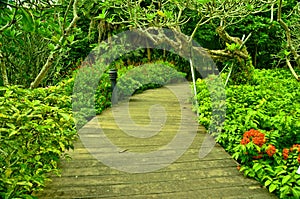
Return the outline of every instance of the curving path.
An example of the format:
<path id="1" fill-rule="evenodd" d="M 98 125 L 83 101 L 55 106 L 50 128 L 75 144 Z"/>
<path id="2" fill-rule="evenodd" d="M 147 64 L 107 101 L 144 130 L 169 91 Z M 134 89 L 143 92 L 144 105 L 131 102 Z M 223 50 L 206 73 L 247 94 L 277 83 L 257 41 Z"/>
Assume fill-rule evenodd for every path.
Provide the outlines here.
<path id="1" fill-rule="evenodd" d="M 116 198 L 120 199 L 135 198 L 194 198 L 198 199 L 217 198 L 256 198 L 276 198 L 257 182 L 246 178 L 236 170 L 237 163 L 217 144 L 210 150 L 211 142 L 203 141 L 206 135 L 203 127 L 197 125 L 196 116 L 191 110 L 191 104 L 187 101 L 191 94 L 189 85 L 183 84 L 174 84 L 158 89 L 149 90 L 131 97 L 129 103 L 123 102 L 105 111 L 100 115 L 94 118 L 79 131 L 80 139 L 75 144 L 75 150 L 69 153 L 73 160 L 61 162 L 62 173 L 61 177 L 53 177 L 52 182 L 48 183 L 44 191 L 36 194 L 40 199 L 67 198 Z M 199 152 L 201 145 L 209 154 L 203 158 L 199 158 Z M 110 142 L 103 142 L 106 138 Z"/>

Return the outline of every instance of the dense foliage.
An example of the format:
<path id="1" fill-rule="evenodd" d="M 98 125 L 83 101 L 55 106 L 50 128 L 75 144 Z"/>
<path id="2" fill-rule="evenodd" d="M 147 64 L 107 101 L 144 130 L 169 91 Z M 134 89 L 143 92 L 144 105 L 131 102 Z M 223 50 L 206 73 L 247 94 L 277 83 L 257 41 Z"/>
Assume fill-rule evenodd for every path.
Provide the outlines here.
<path id="1" fill-rule="evenodd" d="M 109 43 L 114 35 L 126 30 L 142 27 L 161 27 L 179 30 L 186 35 L 188 40 L 193 39 L 206 49 L 218 63 L 220 69 L 228 64 L 234 64 L 235 73 L 244 73 L 238 68 L 243 68 L 244 60 L 246 69 L 252 65 L 258 68 L 272 68 L 278 66 L 283 66 L 287 59 L 295 66 L 298 60 L 299 33 L 297 25 L 299 21 L 299 5 L 296 0 L 284 1 L 280 4 L 275 1 L 262 2 L 257 0 L 253 1 L 248 0 L 239 2 L 234 0 L 226 1 L 215 1 L 211 3 L 205 0 L 195 1 L 179 1 L 175 0 L 158 2 L 144 0 L 139 2 L 123 0 L 111 1 L 80 0 L 72 1 L 60 1 L 40 0 L 38 5 L 33 1 L 4 1 L 0 3 L 1 12 L 0 17 L 0 66 L 1 72 L 0 85 L 7 84 L 19 84 L 32 87 L 54 85 L 70 74 L 72 70 L 87 56 L 92 48 L 97 46 L 104 41 Z M 174 62 L 181 67 L 181 71 L 189 73 L 188 63 L 177 55 L 167 51 L 152 49 L 138 49 L 139 57 L 134 53 L 122 58 L 125 64 L 129 65 L 147 61 L 161 59 Z M 282 22 L 286 24 L 290 31 L 286 33 L 283 23 L 278 22 L 279 5 L 282 5 L 280 10 Z M 240 46 L 241 42 L 245 42 L 242 48 L 229 49 L 228 46 Z M 291 34 L 290 40 L 285 39 Z M 130 8 L 128 12 L 125 8 Z"/>
<path id="2" fill-rule="evenodd" d="M 98 79 L 95 75 L 95 70 L 91 67 L 84 67 L 80 72 L 80 77 L 76 81 L 76 90 L 80 92 L 73 92 L 73 112 L 75 115 L 77 127 L 78 128 L 82 127 L 86 122 L 97 114 L 100 114 L 103 110 L 111 105 L 111 99 L 112 95 L 110 79 L 109 78 L 108 71 L 104 72 L 101 76 L 98 84 L 94 87 L 94 82 Z M 184 78 L 186 74 L 177 71 L 174 65 L 166 62 L 155 62 L 136 67 L 132 65 L 118 69 L 118 75 L 117 84 L 115 90 L 117 99 L 120 101 L 134 94 L 150 88 L 157 88 L 174 81 L 180 81 Z M 86 97 L 92 94 L 95 96 L 90 97 Z M 74 77 L 71 81 L 74 83 Z"/>
<path id="3" fill-rule="evenodd" d="M 5 87 L 0 87 L 0 142 L 1 146 L 0 151 L 0 198 L 15 198 L 17 197 L 28 198 L 31 192 L 37 190 L 43 187 L 46 180 L 48 179 L 47 174 L 51 172 L 58 172 L 57 164 L 65 151 L 73 147 L 73 142 L 76 137 L 76 133 L 70 108 L 71 102 L 71 98 L 64 89 L 65 82 L 56 87 L 51 87 L 32 90 L 25 89 L 17 86 Z"/>
<path id="4" fill-rule="evenodd" d="M 224 125 L 223 131 L 218 135 L 217 140 L 230 154 L 242 164 L 241 170 L 246 175 L 255 178 L 263 184 L 268 187 L 271 192 L 275 192 L 282 198 L 290 197 L 298 198 L 300 193 L 300 176 L 296 172 L 300 162 L 299 143 L 300 145 L 300 94 L 299 83 L 290 77 L 289 70 L 281 69 L 271 70 L 256 70 L 252 84 L 242 85 L 234 85 L 231 81 L 226 89 L 226 119 Z M 202 80 L 198 79 L 197 84 L 200 118 L 199 116 L 199 122 L 207 127 L 215 119 L 210 117 L 212 108 L 210 96 L 206 84 L 207 80 Z"/>
<path id="5" fill-rule="evenodd" d="M 295 170 L 299 162 L 300 126 L 300 99 L 299 82 L 300 52 L 300 33 L 299 25 L 300 3 L 296 0 L 271 0 L 267 1 L 253 0 L 238 1 L 234 0 L 189 0 L 185 1 L 173 0 L 150 1 L 146 0 L 76 0 L 72 1 L 32 0 L 1 0 L 0 5 L 0 134 L 0 197 L 6 198 L 19 197 L 29 197 L 30 192 L 42 188 L 49 172 L 57 172 L 57 163 L 67 149 L 72 148 L 72 143 L 76 136 L 74 122 L 79 129 L 92 117 L 111 105 L 111 91 L 109 76 L 106 69 L 100 71 L 84 66 L 85 59 L 95 47 L 101 47 L 98 52 L 110 52 L 108 56 L 121 56 L 108 67 L 118 69 L 119 81 L 117 93 L 120 100 L 149 88 L 157 87 L 182 78 L 183 73 L 177 73 L 174 69 L 185 73 L 191 81 L 190 62 L 169 50 L 146 48 L 119 55 L 122 50 L 126 51 L 127 44 L 113 45 L 112 40 L 117 37 L 117 33 L 129 30 L 139 31 L 140 37 L 134 38 L 133 43 L 152 42 L 156 45 L 166 44 L 186 52 L 192 41 L 197 41 L 202 47 L 194 46 L 195 52 L 206 51 L 201 56 L 212 58 L 219 68 L 226 83 L 226 106 L 225 97 L 219 91 L 221 85 L 215 76 L 197 81 L 199 122 L 207 127 L 211 125 L 212 134 L 217 135 L 217 141 L 242 164 L 241 170 L 246 175 L 256 179 L 283 198 L 299 198 L 299 175 L 295 175 Z M 165 28 L 182 33 L 186 44 L 179 39 L 155 30 L 158 34 L 153 34 L 154 27 Z M 213 108 L 223 112 L 226 108 L 226 118 L 224 130 L 217 128 L 224 120 L 216 114 L 211 118 Z M 79 70 L 81 78 L 74 87 L 85 92 L 73 93 L 74 86 Z M 214 96 L 216 99 L 224 98 L 223 102 L 210 102 Z M 164 60 L 172 63 L 161 62 L 153 64 L 156 60 Z M 290 71 L 279 69 L 287 65 Z M 135 66 L 146 63 L 153 63 L 140 67 Z M 208 92 L 206 82 L 210 87 Z M 85 109 L 80 107 L 94 107 Z"/>
<path id="6" fill-rule="evenodd" d="M 118 93 L 118 99 L 122 100 L 123 99 L 131 96 L 136 93 L 152 88 L 157 88 L 172 82 L 178 82 L 183 80 L 186 74 L 179 72 L 175 70 L 175 66 L 169 63 L 165 62 L 157 62 L 153 64 L 147 64 L 137 67 L 129 66 L 124 71 L 124 68 L 118 71 L 122 76 L 118 79 L 118 83 L 116 88 Z M 121 74 L 125 72 L 124 76 Z"/>
<path id="7" fill-rule="evenodd" d="M 56 86 L 34 89 L 35 90 L 26 89 L 16 86 L 0 87 L 0 142 L 1 146 L 0 151 L 0 196 L 3 198 L 30 198 L 30 194 L 34 191 L 42 189 L 49 178 L 49 173 L 54 173 L 59 174 L 59 169 L 57 165 L 62 157 L 68 157 L 66 151 L 73 148 L 73 142 L 77 136 L 75 128 L 75 122 L 79 128 L 85 124 L 91 117 L 90 112 L 82 111 L 86 114 L 80 116 L 78 121 L 74 122 L 72 110 L 72 104 L 71 97 L 77 72 L 75 70 L 74 77 L 63 81 Z M 137 92 L 150 88 L 160 87 L 174 80 L 182 79 L 185 74 L 179 73 L 175 70 L 171 64 L 159 62 L 142 67 L 137 67 L 135 70 L 133 66 L 119 70 L 119 87 L 120 97 L 127 97 Z M 107 73 L 104 73 L 99 82 L 94 97 L 91 101 L 85 99 L 85 102 L 95 103 L 96 114 L 100 114 L 103 110 L 111 105 L 111 92 L 110 81 Z M 163 72 L 167 74 L 162 78 L 157 74 Z"/>

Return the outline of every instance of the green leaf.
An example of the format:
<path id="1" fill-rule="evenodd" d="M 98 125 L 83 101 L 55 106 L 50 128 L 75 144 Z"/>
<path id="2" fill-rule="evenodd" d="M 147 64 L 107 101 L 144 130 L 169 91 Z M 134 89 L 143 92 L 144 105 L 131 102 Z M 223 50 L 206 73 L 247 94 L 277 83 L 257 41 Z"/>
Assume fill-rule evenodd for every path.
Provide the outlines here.
<path id="1" fill-rule="evenodd" d="M 21 9 L 21 14 L 23 18 L 22 18 L 24 23 L 23 26 L 26 31 L 33 32 L 35 28 L 35 24 L 34 17 L 30 10 L 29 9 L 21 8 L 20 11 Z"/>
<path id="2" fill-rule="evenodd" d="M 282 184 L 286 184 L 291 178 L 291 176 L 289 175 L 285 176 L 284 176 L 282 180 Z"/>
<path id="3" fill-rule="evenodd" d="M 284 52 L 285 56 L 289 56 L 291 52 L 290 52 L 286 50 L 284 50 Z"/>
<path id="4" fill-rule="evenodd" d="M 33 185 L 31 182 L 23 181 L 15 183 L 18 185 L 25 186 L 27 186 L 32 187 Z"/>
<path id="5" fill-rule="evenodd" d="M 294 187 L 293 189 L 292 187 L 292 192 L 294 197 L 296 198 L 300 198 L 300 188 L 298 187 Z"/>
<path id="6" fill-rule="evenodd" d="M 269 191 L 272 192 L 276 190 L 277 186 L 278 185 L 272 184 L 269 186 Z"/>
<path id="7" fill-rule="evenodd" d="M 105 19 L 107 13 L 105 9 L 103 9 L 101 14 L 100 14 L 96 17 L 93 18 L 95 19 Z"/>
<path id="8" fill-rule="evenodd" d="M 259 163 L 255 163 L 253 166 L 254 171 L 256 172 L 262 168 L 262 167 Z"/>
<path id="9" fill-rule="evenodd" d="M 12 173 L 13 172 L 11 168 L 7 168 L 5 171 L 5 175 L 6 177 L 10 177 L 10 176 Z"/>
<path id="10" fill-rule="evenodd" d="M 11 136 L 18 134 L 20 132 L 16 130 L 12 131 L 9 135 L 9 137 L 13 137 Z"/>
<path id="11" fill-rule="evenodd" d="M 239 154 L 238 152 L 237 152 L 233 154 L 232 158 L 235 158 L 233 159 L 238 160 Z"/>
<path id="12" fill-rule="evenodd" d="M 67 37 L 67 40 L 71 43 L 74 41 L 75 35 L 69 35 L 71 36 Z"/>
<path id="13" fill-rule="evenodd" d="M 60 142 L 59 141 L 60 149 L 61 147 L 62 151 L 65 151 L 65 147 L 64 143 Z"/>
<path id="14" fill-rule="evenodd" d="M 49 42 L 48 47 L 51 51 L 54 51 L 55 49 L 55 45 L 51 43 L 50 44 Z"/>
<path id="15" fill-rule="evenodd" d="M 287 173 L 287 171 L 283 170 L 281 172 L 280 170 L 277 174 L 277 176 Z"/>
<path id="16" fill-rule="evenodd" d="M 59 36 L 52 36 L 51 40 L 55 43 L 59 43 L 59 39 L 60 41 Z"/>
<path id="17" fill-rule="evenodd" d="M 284 196 L 288 194 L 290 191 L 290 187 L 288 186 L 282 186 L 284 187 L 280 188 L 280 197 L 283 198 L 284 198 Z"/>
<path id="18" fill-rule="evenodd" d="M 69 121 L 71 116 L 71 115 L 64 113 L 59 112 L 59 116 L 60 115 L 67 121 Z"/>
<path id="19" fill-rule="evenodd" d="M 266 187 L 272 183 L 272 181 L 271 180 L 267 180 L 264 184 Z"/>
<path id="20" fill-rule="evenodd" d="M 7 123 L 6 125 L 12 129 L 16 129 L 16 126 L 15 125 L 11 123 Z"/>

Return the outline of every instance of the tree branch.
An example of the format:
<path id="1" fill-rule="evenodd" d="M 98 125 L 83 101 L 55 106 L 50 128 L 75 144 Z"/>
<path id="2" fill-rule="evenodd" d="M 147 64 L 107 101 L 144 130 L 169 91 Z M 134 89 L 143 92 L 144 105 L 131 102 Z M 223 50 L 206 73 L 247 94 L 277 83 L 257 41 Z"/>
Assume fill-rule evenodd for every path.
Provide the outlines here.
<path id="1" fill-rule="evenodd" d="M 297 75 L 292 66 L 288 58 L 286 58 L 286 62 L 289 68 L 293 75 L 296 79 L 296 80 L 300 81 L 300 77 Z"/>
<path id="2" fill-rule="evenodd" d="M 15 23 L 16 23 L 16 20 L 15 20 L 18 9 L 19 8 L 15 8 L 15 10 L 11 21 L 9 22 L 4 26 L 0 29 L 0 33 L 1 33 L 7 28 L 8 28 Z"/>
<path id="3" fill-rule="evenodd" d="M 48 57 L 46 62 L 43 66 L 41 70 L 33 82 L 31 83 L 30 88 L 32 89 L 38 87 L 38 86 L 42 81 L 45 77 L 51 67 L 52 66 L 56 56 L 58 53 L 59 49 L 63 48 L 62 47 L 62 42 L 65 38 L 70 32 L 73 27 L 76 23 L 79 18 L 77 14 L 77 6 L 78 0 L 75 0 L 73 4 L 73 18 L 70 24 L 63 32 L 60 39 L 58 44 L 56 44 L 55 49 L 51 51 L 49 56 Z"/>
<path id="4" fill-rule="evenodd" d="M 300 66 L 300 56 L 297 52 L 297 51 L 292 42 L 291 33 L 291 31 L 287 24 L 283 21 L 281 17 L 282 11 L 282 0 L 279 0 L 278 5 L 278 17 L 277 21 L 280 23 L 281 27 L 285 30 L 286 34 L 287 47 L 289 48 L 293 55 L 295 60 L 296 60 L 297 65 Z"/>

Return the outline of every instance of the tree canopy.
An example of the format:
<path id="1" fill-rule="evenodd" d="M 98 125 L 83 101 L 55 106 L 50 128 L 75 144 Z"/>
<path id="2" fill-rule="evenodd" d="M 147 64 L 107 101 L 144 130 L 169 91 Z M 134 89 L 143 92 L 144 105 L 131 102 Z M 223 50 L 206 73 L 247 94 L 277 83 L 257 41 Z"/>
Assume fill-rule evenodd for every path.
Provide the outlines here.
<path id="1" fill-rule="evenodd" d="M 174 47 L 183 46 L 179 40 L 171 40 L 162 32 L 156 36 L 152 34 L 154 28 L 167 28 L 183 35 L 188 43 L 194 40 L 200 44 L 203 50 L 218 63 L 219 68 L 232 68 L 232 77 L 238 83 L 247 82 L 251 77 L 252 67 L 267 68 L 287 65 L 299 81 L 299 77 L 292 68 L 300 66 L 299 49 L 299 5 L 298 1 L 254 0 L 239 1 L 235 0 L 187 0 L 183 1 L 173 0 L 159 0 L 155 1 L 141 0 L 137 1 L 133 0 L 102 1 L 88 0 L 54 1 L 49 0 L 31 1 L 15 1 L 1 1 L 0 44 L 0 60 L 2 85 L 20 84 L 33 88 L 42 85 L 52 84 L 66 74 L 85 57 L 92 48 L 116 33 L 127 30 L 133 30 L 157 44 L 163 41 Z M 148 59 L 151 59 L 151 52 L 148 48 Z"/>

